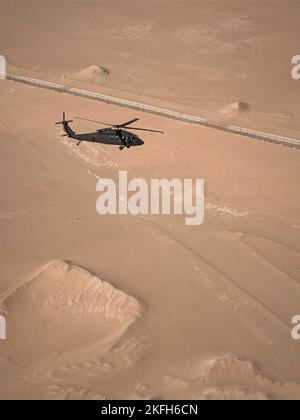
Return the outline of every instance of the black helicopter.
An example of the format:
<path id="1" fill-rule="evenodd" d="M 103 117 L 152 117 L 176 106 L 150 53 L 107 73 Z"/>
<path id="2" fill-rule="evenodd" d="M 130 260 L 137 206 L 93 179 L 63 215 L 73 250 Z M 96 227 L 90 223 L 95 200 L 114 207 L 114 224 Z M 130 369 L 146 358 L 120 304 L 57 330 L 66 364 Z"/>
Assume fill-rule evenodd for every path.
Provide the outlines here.
<path id="1" fill-rule="evenodd" d="M 138 121 L 138 119 L 134 119 L 123 124 L 119 125 L 115 125 L 107 124 L 102 122 L 79 117 L 74 117 L 78 119 L 91 122 L 108 126 L 111 128 L 100 129 L 94 132 L 88 133 L 78 134 L 72 130 L 69 124 L 74 120 L 66 120 L 64 112 L 63 115 L 63 120 L 55 124 L 62 124 L 65 134 L 61 137 L 66 136 L 77 141 L 78 147 L 82 141 L 89 142 L 94 142 L 104 144 L 115 145 L 119 146 L 120 151 L 121 149 L 144 145 L 144 141 L 142 140 L 136 135 L 126 130 L 127 127 Z M 165 134 L 161 131 L 134 127 L 129 127 L 132 130 L 144 131 Z"/>

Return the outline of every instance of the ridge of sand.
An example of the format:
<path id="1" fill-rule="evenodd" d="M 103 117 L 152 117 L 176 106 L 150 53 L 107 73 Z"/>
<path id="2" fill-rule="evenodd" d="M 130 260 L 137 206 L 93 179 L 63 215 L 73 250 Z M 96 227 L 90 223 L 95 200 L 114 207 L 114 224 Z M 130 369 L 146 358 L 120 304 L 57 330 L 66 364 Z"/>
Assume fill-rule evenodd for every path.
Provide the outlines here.
<path id="1" fill-rule="evenodd" d="M 73 72 L 67 73 L 64 77 L 71 80 L 77 81 L 94 84 L 101 84 L 110 73 L 110 71 L 106 68 L 102 66 L 92 65 L 88 67 L 83 69 L 78 72 Z"/>
<path id="2" fill-rule="evenodd" d="M 52 358 L 69 352 L 73 353 L 82 349 L 87 349 L 91 346 L 96 346 L 98 353 L 107 351 L 122 335 L 133 322 L 140 316 L 141 307 L 137 300 L 117 289 L 81 268 L 62 261 L 54 261 L 49 264 L 36 276 L 30 281 L 23 284 L 3 299 L 1 308 L 5 313 L 10 333 L 7 348 L 5 343 L 3 354 L 7 354 L 12 362 L 20 366 L 39 363 L 45 358 Z"/>
<path id="3" fill-rule="evenodd" d="M 161 378 L 161 381 L 151 387 L 138 386 L 132 398 L 149 398 L 169 399 L 214 400 L 256 400 L 291 399 L 298 398 L 300 391 L 300 384 L 280 383 L 270 379 L 257 369 L 257 367 L 251 362 L 228 353 L 229 354 L 217 354 L 199 358 L 199 359 L 185 363 L 181 371 L 177 371 L 174 375 Z"/>
<path id="4" fill-rule="evenodd" d="M 221 114 L 229 115 L 233 115 L 243 113 L 250 110 L 250 106 L 248 103 L 240 101 L 235 101 L 237 102 L 233 102 L 224 107 L 220 112 L 221 112 Z"/>

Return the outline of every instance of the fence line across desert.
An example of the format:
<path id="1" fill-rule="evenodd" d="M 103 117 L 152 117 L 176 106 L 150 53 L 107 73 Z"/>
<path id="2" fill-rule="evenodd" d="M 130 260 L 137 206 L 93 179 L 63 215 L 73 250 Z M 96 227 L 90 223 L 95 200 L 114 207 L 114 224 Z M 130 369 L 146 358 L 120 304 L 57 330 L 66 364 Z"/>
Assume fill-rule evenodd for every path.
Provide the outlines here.
<path id="1" fill-rule="evenodd" d="M 273 134 L 252 130 L 236 126 L 227 126 L 213 122 L 201 117 L 181 113 L 162 108 L 152 106 L 111 96 L 105 95 L 95 92 L 69 87 L 52 82 L 36 79 L 10 73 L 6 73 L 6 79 L 31 85 L 42 88 L 70 94 L 115 105 L 137 110 L 165 117 L 182 121 L 193 124 L 203 125 L 211 128 L 235 134 L 243 135 L 247 137 L 255 139 L 283 145 L 294 148 L 300 149 L 300 140 L 287 137 L 278 136 Z"/>

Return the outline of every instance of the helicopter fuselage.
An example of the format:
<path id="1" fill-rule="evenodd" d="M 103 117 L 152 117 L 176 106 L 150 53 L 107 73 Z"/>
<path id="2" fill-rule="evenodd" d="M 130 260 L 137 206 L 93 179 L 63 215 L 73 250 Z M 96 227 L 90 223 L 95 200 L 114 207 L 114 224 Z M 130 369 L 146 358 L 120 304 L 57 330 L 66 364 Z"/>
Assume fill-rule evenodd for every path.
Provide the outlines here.
<path id="1" fill-rule="evenodd" d="M 138 137 L 138 136 L 126 130 L 121 130 L 119 134 L 115 129 L 108 128 L 106 129 L 102 129 L 95 132 L 79 134 L 72 132 L 67 132 L 68 136 L 78 142 L 92 142 L 111 145 L 130 147 L 142 146 L 145 142 Z"/>

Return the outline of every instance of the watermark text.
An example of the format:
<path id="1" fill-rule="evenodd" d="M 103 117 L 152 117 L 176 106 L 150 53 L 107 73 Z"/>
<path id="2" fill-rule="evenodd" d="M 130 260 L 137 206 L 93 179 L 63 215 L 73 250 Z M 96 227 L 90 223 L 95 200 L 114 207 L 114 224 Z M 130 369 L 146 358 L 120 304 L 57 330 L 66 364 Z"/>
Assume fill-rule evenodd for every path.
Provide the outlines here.
<path id="1" fill-rule="evenodd" d="M 292 59 L 292 64 L 295 66 L 292 69 L 292 78 L 295 80 L 300 80 L 300 55 L 295 55 Z"/>
<path id="2" fill-rule="evenodd" d="M 165 179 L 152 179 L 150 183 L 143 179 L 133 179 L 129 181 L 127 171 L 120 171 L 118 185 L 111 179 L 100 179 L 97 183 L 96 189 L 100 194 L 96 204 L 96 210 L 99 215 L 159 215 L 186 215 L 185 224 L 189 226 L 194 226 L 202 224 L 204 220 L 204 179 L 183 179 L 185 180 L 175 179 L 171 180 Z"/>
<path id="3" fill-rule="evenodd" d="M 5 340 L 6 338 L 6 318 L 5 320 L 4 316 L 0 315 L 0 340 Z"/>
<path id="4" fill-rule="evenodd" d="M 292 321 L 292 325 L 294 325 L 293 329 L 292 330 L 292 338 L 295 340 L 300 340 L 300 315 L 297 315 L 293 317 Z"/>
<path id="5" fill-rule="evenodd" d="M 6 78 L 6 60 L 4 56 L 0 55 L 0 80 Z"/>

